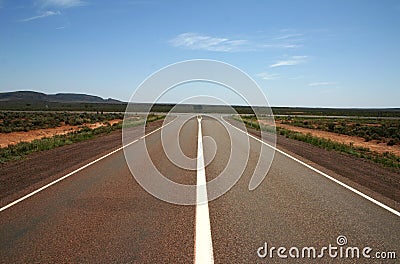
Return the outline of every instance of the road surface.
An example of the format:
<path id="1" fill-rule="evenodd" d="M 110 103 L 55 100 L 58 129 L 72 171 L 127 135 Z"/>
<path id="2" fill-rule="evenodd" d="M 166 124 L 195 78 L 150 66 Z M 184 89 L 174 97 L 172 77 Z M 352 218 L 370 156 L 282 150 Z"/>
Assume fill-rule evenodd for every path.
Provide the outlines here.
<path id="1" fill-rule="evenodd" d="M 198 184 L 199 171 L 180 168 L 170 161 L 164 152 L 161 136 L 172 140 L 178 137 L 183 153 L 189 158 L 187 166 L 194 166 L 198 160 L 199 128 L 200 122 L 202 138 L 212 137 L 216 145 L 216 154 L 212 149 L 212 144 L 204 143 L 203 152 L 206 165 L 204 172 L 207 182 L 223 171 L 229 161 L 231 148 L 235 150 L 237 155 L 245 155 L 246 142 L 250 142 L 250 156 L 242 176 L 229 192 L 207 204 L 207 208 L 194 205 L 175 205 L 159 200 L 144 190 L 131 175 L 122 150 L 117 151 L 37 193 L 5 209 L 0 212 L 0 263 L 192 263 L 196 262 L 235 263 L 353 263 L 358 259 L 352 258 L 329 257 L 327 249 L 322 258 L 311 260 L 306 256 L 301 256 L 303 248 L 314 247 L 318 256 L 323 247 L 338 247 L 337 237 L 344 235 L 348 243 L 342 246 L 345 253 L 347 247 L 360 247 L 360 251 L 369 246 L 368 259 L 361 257 L 360 263 L 395 263 L 396 260 L 377 260 L 375 253 L 384 252 L 380 255 L 396 253 L 398 262 L 400 251 L 400 217 L 393 213 L 277 151 L 265 180 L 254 191 L 249 191 L 248 185 L 257 163 L 261 143 L 230 125 L 223 126 L 221 117 L 192 118 L 180 128 L 180 115 L 166 126 L 126 147 L 134 151 L 146 142 L 149 155 L 154 164 L 165 177 L 179 183 L 194 185 Z M 138 156 L 136 172 L 146 176 L 151 165 L 144 156 Z M 296 255 L 295 247 L 299 248 L 300 258 L 296 259 L 289 254 Z M 278 256 L 278 247 L 286 247 L 284 252 Z M 271 246 L 275 248 L 269 256 Z M 195 194 L 190 199 L 197 199 Z"/>

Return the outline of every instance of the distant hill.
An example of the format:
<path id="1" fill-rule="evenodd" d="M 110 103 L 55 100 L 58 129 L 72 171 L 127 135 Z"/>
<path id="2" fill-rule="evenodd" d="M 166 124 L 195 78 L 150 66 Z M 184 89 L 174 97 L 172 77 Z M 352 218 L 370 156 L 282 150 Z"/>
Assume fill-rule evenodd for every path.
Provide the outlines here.
<path id="1" fill-rule="evenodd" d="M 67 93 L 47 94 L 38 92 L 30 91 L 18 91 L 14 92 L 8 92 L 0 93 L 0 102 L 24 102 L 31 103 L 44 102 L 67 103 L 111 103 L 118 104 L 123 102 L 112 98 L 104 99 L 98 96 L 83 94 Z"/>
<path id="2" fill-rule="evenodd" d="M 97 112 L 101 111 L 108 112 L 125 112 L 128 103 L 113 99 L 104 99 L 100 97 L 84 94 L 66 93 L 48 94 L 30 91 L 19 91 L 17 92 L 8 92 L 0 93 L 0 111 L 88 111 Z M 400 118 L 400 108 L 329 108 L 307 107 L 272 107 L 273 115 L 287 115 L 294 116 L 298 115 L 333 116 L 368 117 L 381 117 Z M 134 112 L 143 112 L 148 111 L 150 107 L 152 112 L 161 112 L 165 113 L 170 112 L 193 113 L 231 113 L 231 107 L 220 105 L 198 105 L 184 104 L 176 105 L 172 103 L 159 103 L 155 104 L 143 103 L 134 103 L 129 106 L 129 111 Z M 248 106 L 234 105 L 232 106 L 239 114 L 254 114 L 253 109 Z M 255 109 L 260 108 L 255 105 Z"/>

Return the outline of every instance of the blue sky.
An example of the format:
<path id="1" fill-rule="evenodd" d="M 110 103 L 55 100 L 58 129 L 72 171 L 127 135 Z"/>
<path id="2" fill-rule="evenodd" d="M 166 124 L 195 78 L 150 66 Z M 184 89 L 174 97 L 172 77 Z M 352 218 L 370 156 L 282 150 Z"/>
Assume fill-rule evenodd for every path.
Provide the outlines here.
<path id="1" fill-rule="evenodd" d="M 330 1 L 185 1 L 129 0 L 113 1 L 75 0 L 0 0 L 0 91 L 33 90 L 49 93 L 66 92 L 85 93 L 124 100 L 128 100 L 135 89 L 145 78 L 157 70 L 175 62 L 191 59 L 213 59 L 229 63 L 248 73 L 262 88 L 272 106 L 351 107 L 400 107 L 400 1 L 342 1 L 338 0 Z M 164 101 L 172 102 L 201 91 L 202 84 L 195 88 L 185 86 L 165 96 Z M 211 87 L 215 94 L 233 104 L 242 103 L 222 87 Z"/>

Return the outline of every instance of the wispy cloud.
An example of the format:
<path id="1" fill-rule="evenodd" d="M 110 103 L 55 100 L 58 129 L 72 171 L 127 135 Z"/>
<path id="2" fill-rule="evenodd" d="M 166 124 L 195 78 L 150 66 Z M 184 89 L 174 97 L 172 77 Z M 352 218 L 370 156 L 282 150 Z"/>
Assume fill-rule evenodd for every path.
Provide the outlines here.
<path id="1" fill-rule="evenodd" d="M 283 48 L 290 48 L 290 49 L 294 48 L 298 48 L 302 46 L 303 45 L 295 44 L 281 44 L 283 45 L 279 45 Z"/>
<path id="2" fill-rule="evenodd" d="M 275 48 L 288 49 L 292 49 L 301 47 L 303 45 L 295 44 L 289 44 L 281 43 L 277 43 L 275 44 L 264 44 L 260 45 L 260 47 L 265 48 Z"/>
<path id="3" fill-rule="evenodd" d="M 284 66 L 288 66 L 297 65 L 305 62 L 308 57 L 309 56 L 293 56 L 286 60 L 277 61 L 276 63 L 270 65 L 269 67 L 271 68 Z"/>
<path id="4" fill-rule="evenodd" d="M 36 3 L 36 5 L 42 8 L 48 8 L 63 9 L 80 6 L 83 6 L 87 4 L 87 2 L 80 0 L 37 0 Z"/>
<path id="5" fill-rule="evenodd" d="M 257 74 L 257 76 L 264 80 L 275 80 L 280 78 L 282 77 L 278 74 L 265 72 L 260 72 L 262 73 Z"/>
<path id="6" fill-rule="evenodd" d="M 26 22 L 34 20 L 43 18 L 51 16 L 60 15 L 61 15 L 61 12 L 59 11 L 46 11 L 44 12 L 40 15 L 35 16 L 19 20 L 21 22 Z"/>
<path id="7" fill-rule="evenodd" d="M 220 52 L 239 51 L 245 49 L 248 44 L 248 41 L 243 39 L 230 39 L 226 38 L 203 35 L 196 33 L 188 33 L 184 33 L 179 35 L 173 39 L 168 42 L 175 47 L 181 47 L 189 49 L 197 50 L 220 51 Z"/>
<path id="8" fill-rule="evenodd" d="M 279 31 L 281 32 L 275 37 L 270 40 L 272 46 L 279 48 L 289 49 L 298 48 L 303 46 L 304 38 L 304 34 L 292 29 L 284 29 Z"/>
<path id="9" fill-rule="evenodd" d="M 174 38 L 169 41 L 172 46 L 177 47 L 195 50 L 202 50 L 224 52 L 234 52 L 253 51 L 257 51 L 274 48 L 275 49 L 293 49 L 298 48 L 302 46 L 299 41 L 295 41 L 287 39 L 277 40 L 279 39 L 267 39 L 254 36 L 243 39 L 237 39 L 225 37 L 217 36 L 212 36 L 204 34 L 195 33 L 191 32 L 187 32 L 178 35 Z M 301 35 L 300 33 L 295 35 Z"/>
<path id="10" fill-rule="evenodd" d="M 312 82 L 314 83 L 309 83 L 308 86 L 327 86 L 334 85 L 337 83 L 335 82 Z"/>
<path id="11" fill-rule="evenodd" d="M 304 34 L 296 33 L 294 34 L 288 34 L 280 36 L 275 38 L 277 40 L 283 40 L 295 38 L 302 37 L 303 35 Z"/>
<path id="12" fill-rule="evenodd" d="M 61 10 L 74 7 L 83 6 L 87 4 L 87 2 L 80 0 L 35 0 L 34 3 L 34 7 L 39 14 L 39 15 L 34 16 L 27 18 L 19 20 L 19 22 L 26 22 L 52 16 L 60 15 L 62 14 L 60 10 Z M 63 27 L 60 27 L 56 29 L 60 29 Z"/>

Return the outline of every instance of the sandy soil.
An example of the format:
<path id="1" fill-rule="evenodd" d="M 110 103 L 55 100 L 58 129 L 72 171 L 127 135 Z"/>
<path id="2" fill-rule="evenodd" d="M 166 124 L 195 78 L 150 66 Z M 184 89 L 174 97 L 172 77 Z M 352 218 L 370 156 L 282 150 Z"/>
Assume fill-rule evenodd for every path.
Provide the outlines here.
<path id="1" fill-rule="evenodd" d="M 40 139 L 46 137 L 51 137 L 57 135 L 62 135 L 71 132 L 81 130 L 82 126 L 86 126 L 92 129 L 97 128 L 104 125 L 103 122 L 96 122 L 98 123 L 79 125 L 81 126 L 76 126 L 66 125 L 54 128 L 42 129 L 32 130 L 28 132 L 20 132 L 4 133 L 0 133 L 0 148 L 6 147 L 9 145 L 13 145 L 22 142 L 30 142 L 36 139 Z M 123 121 L 118 119 L 107 121 L 112 125 L 121 121 Z"/>
<path id="2" fill-rule="evenodd" d="M 313 136 L 332 140 L 338 142 L 346 144 L 354 143 L 354 146 L 361 147 L 369 148 L 370 150 L 375 151 L 379 153 L 390 152 L 400 157 L 400 146 L 398 145 L 393 146 L 389 146 L 385 143 L 379 143 L 378 144 L 376 140 L 372 140 L 367 143 L 364 138 L 360 137 L 354 136 L 343 135 L 331 132 L 324 131 L 313 129 L 304 128 L 281 123 L 277 120 L 276 126 L 293 131 L 302 133 L 306 134 L 309 133 Z M 261 120 L 260 123 L 266 123 Z"/>

